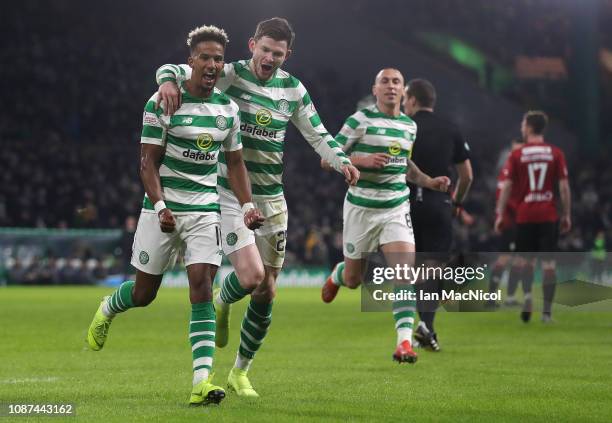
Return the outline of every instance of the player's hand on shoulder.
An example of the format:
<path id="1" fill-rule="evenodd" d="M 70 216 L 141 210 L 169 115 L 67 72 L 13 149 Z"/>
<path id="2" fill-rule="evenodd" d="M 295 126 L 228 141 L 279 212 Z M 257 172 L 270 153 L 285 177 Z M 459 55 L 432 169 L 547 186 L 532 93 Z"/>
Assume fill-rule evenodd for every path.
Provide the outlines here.
<path id="1" fill-rule="evenodd" d="M 264 216 L 260 210 L 256 208 L 252 208 L 247 211 L 244 215 L 244 223 L 250 230 L 254 230 L 260 228 L 264 224 L 265 220 Z"/>
<path id="2" fill-rule="evenodd" d="M 169 233 L 174 231 L 176 226 L 176 221 L 170 209 L 166 208 L 160 211 L 158 215 L 159 219 L 160 225 L 162 232 Z"/>
<path id="3" fill-rule="evenodd" d="M 158 96 L 156 105 L 156 109 L 158 108 L 161 102 L 164 102 L 165 108 L 165 115 L 172 116 L 181 105 L 181 100 L 180 91 L 176 83 L 172 81 L 166 81 L 160 85 L 158 91 L 159 95 Z"/>
<path id="4" fill-rule="evenodd" d="M 357 182 L 359 180 L 360 174 L 359 170 L 354 166 L 352 164 L 342 165 L 341 170 L 345 178 L 345 180 L 349 185 L 354 186 Z"/>
<path id="5" fill-rule="evenodd" d="M 431 183 L 430 189 L 442 192 L 448 192 L 451 183 L 450 179 L 446 176 L 437 176 L 439 177 L 432 178 Z"/>

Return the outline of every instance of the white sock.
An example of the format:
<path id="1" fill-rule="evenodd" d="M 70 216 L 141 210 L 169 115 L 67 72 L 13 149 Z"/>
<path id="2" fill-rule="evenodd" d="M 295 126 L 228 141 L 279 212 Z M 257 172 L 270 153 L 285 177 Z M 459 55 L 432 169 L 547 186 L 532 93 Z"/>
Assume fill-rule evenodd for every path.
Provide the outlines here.
<path id="1" fill-rule="evenodd" d="M 101 311 L 102 311 L 102 315 L 103 314 L 108 318 L 112 318 L 116 315 L 110 310 L 108 303 L 108 299 L 107 299 L 104 304 Z"/>
<path id="2" fill-rule="evenodd" d="M 397 328 L 397 345 L 401 344 L 402 342 L 406 340 L 410 342 L 412 345 L 412 332 L 413 332 L 412 328 L 401 327 L 403 328 Z"/>
<path id="3" fill-rule="evenodd" d="M 227 305 L 226 303 L 222 301 L 220 293 L 214 299 L 215 306 L 216 305 L 222 306 Z"/>
<path id="4" fill-rule="evenodd" d="M 242 356 L 239 352 L 236 357 L 236 361 L 235 362 L 234 367 L 241 369 L 245 371 L 248 371 L 251 364 L 252 360 Z"/>
<path id="5" fill-rule="evenodd" d="M 210 372 L 208 368 L 200 368 L 202 369 L 195 370 L 193 376 L 193 384 L 194 386 L 201 382 L 203 380 L 207 380 L 209 376 Z"/>

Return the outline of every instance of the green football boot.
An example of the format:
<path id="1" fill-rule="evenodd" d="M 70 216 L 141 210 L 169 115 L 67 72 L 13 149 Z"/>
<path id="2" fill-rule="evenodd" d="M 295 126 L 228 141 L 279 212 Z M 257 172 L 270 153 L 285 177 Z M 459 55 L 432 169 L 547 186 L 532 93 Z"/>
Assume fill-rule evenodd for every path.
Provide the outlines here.
<path id="1" fill-rule="evenodd" d="M 247 371 L 234 367 L 230 372 L 228 379 L 228 389 L 237 393 L 241 397 L 258 398 L 259 396 L 252 386 L 247 376 Z"/>
<path id="2" fill-rule="evenodd" d="M 95 351 L 98 351 L 102 349 L 106 340 L 110 326 L 112 322 L 112 318 L 107 317 L 101 312 L 104 305 L 110 297 L 106 295 L 102 300 L 99 306 L 89 327 L 87 335 L 87 342 L 90 348 Z"/>
<path id="3" fill-rule="evenodd" d="M 220 305 L 215 302 L 216 323 L 216 327 L 215 342 L 216 346 L 220 348 L 227 346 L 229 338 L 229 321 L 231 308 L 231 304 L 226 304 Z M 217 298 L 222 288 L 216 288 L 213 292 L 213 301 Z"/>
<path id="4" fill-rule="evenodd" d="M 219 404 L 225 397 L 225 392 L 223 388 L 212 384 L 212 379 L 214 374 L 211 374 L 207 380 L 203 380 L 193 387 L 190 398 L 189 403 L 190 406 L 205 406 L 209 404 Z"/>

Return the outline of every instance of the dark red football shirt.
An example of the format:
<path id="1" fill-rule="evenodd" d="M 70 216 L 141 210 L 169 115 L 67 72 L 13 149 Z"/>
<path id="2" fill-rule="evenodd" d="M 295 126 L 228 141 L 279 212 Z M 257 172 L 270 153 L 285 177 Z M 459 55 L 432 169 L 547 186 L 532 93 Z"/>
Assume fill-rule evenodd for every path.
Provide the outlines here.
<path id="1" fill-rule="evenodd" d="M 558 220 L 555 201 L 555 186 L 559 181 L 568 178 L 566 162 L 563 152 L 558 148 L 547 143 L 528 143 L 512 152 L 505 167 L 503 172 L 506 178 L 512 180 L 518 203 L 516 207 L 516 223 L 530 223 L 553 222 Z"/>

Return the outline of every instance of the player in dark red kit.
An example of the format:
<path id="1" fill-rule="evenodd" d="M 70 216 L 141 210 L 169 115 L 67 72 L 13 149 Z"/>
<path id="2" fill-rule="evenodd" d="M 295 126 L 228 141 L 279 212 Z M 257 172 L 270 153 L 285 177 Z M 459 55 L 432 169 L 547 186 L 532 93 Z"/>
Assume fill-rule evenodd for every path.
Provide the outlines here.
<path id="1" fill-rule="evenodd" d="M 503 215 L 501 231 L 499 238 L 498 252 L 502 253 L 497 258 L 492 270 L 489 285 L 489 292 L 496 292 L 499 286 L 502 275 L 508 264 L 511 264 L 508 282 L 507 296 L 505 304 L 511 306 L 516 305 L 517 302 L 514 296 L 521 276 L 522 269 L 519 263 L 515 261 L 510 253 L 516 251 L 516 227 L 515 222 L 516 208 L 520 200 L 518 197 L 518 189 L 512 189 Z M 523 139 L 513 139 L 511 143 L 511 149 L 500 171 L 497 179 L 496 202 L 498 201 L 507 173 L 507 168 L 511 152 L 523 146 Z M 494 308 L 498 305 L 492 300 L 486 304 L 488 308 Z"/>
<path id="2" fill-rule="evenodd" d="M 502 187 L 496 210 L 495 230 L 499 233 L 504 225 L 504 214 L 511 192 L 515 186 L 519 200 L 516 209 L 516 247 L 518 252 L 554 252 L 557 247 L 559 229 L 563 234 L 571 229 L 571 196 L 564 153 L 558 148 L 545 142 L 543 135 L 548 122 L 546 114 L 540 111 L 531 111 L 526 113 L 522 121 L 521 130 L 525 144 L 511 153 L 505 170 L 506 178 Z M 555 260 L 551 257 L 542 260 L 544 304 L 542 322 L 550 322 L 556 282 Z M 526 322 L 530 321 L 532 308 L 531 293 L 535 263 L 535 259 L 529 259 L 525 264 L 523 275 L 523 286 L 525 290 L 525 303 L 520 317 Z M 558 216 L 555 201 L 554 184 L 558 184 L 561 206 L 561 217 Z"/>

